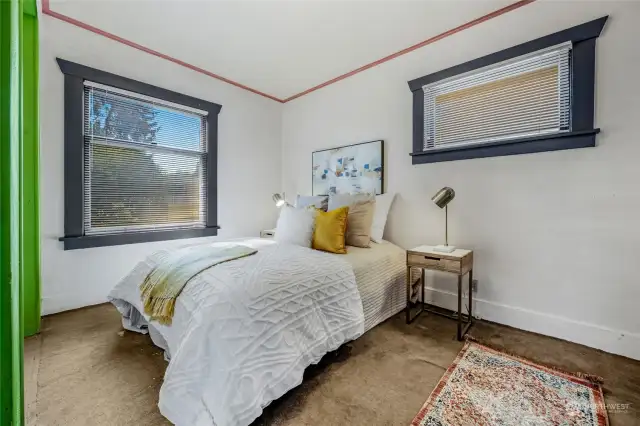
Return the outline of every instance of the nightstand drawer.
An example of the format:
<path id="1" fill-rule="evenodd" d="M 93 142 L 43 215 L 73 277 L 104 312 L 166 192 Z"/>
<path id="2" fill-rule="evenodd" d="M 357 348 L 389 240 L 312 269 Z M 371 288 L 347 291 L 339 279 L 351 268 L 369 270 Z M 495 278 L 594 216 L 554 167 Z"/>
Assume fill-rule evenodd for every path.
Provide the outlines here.
<path id="1" fill-rule="evenodd" d="M 271 229 L 273 230 L 264 230 L 260 232 L 260 238 L 274 238 L 275 234 L 275 229 Z"/>
<path id="2" fill-rule="evenodd" d="M 458 260 L 454 260 L 444 259 L 433 256 L 426 255 L 408 254 L 408 266 L 416 266 L 456 273 L 461 273 L 461 262 Z"/>

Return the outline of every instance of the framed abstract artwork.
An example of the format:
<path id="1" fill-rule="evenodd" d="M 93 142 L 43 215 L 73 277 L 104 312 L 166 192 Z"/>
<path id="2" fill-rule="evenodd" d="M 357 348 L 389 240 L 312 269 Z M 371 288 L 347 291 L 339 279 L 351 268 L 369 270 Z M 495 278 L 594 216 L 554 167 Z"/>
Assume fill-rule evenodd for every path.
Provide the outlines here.
<path id="1" fill-rule="evenodd" d="M 324 195 L 344 193 L 369 193 L 382 194 L 384 186 L 384 140 L 375 140 L 377 141 L 366 142 L 335 148 L 312 152 L 312 195 Z"/>

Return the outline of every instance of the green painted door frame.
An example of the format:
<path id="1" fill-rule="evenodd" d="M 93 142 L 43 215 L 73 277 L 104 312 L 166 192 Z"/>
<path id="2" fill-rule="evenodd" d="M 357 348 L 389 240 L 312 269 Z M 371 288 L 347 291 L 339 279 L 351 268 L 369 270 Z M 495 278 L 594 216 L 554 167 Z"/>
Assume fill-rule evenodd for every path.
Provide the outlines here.
<path id="1" fill-rule="evenodd" d="M 40 293 L 40 244 L 39 221 L 39 94 L 38 86 L 39 78 L 39 64 L 38 21 L 36 5 L 36 0 L 23 0 L 22 49 L 23 70 L 22 75 L 23 140 L 21 146 L 20 159 L 21 231 L 21 279 L 23 291 L 23 306 L 24 332 L 27 337 L 40 331 L 41 300 Z"/>
<path id="2" fill-rule="evenodd" d="M 38 204 L 38 161 L 39 143 L 38 110 L 38 28 L 35 0 L 0 0 L 0 387 L 0 425 L 22 426 L 24 420 L 23 407 L 23 341 L 25 333 L 32 334 L 38 332 L 40 324 L 39 233 Z"/>

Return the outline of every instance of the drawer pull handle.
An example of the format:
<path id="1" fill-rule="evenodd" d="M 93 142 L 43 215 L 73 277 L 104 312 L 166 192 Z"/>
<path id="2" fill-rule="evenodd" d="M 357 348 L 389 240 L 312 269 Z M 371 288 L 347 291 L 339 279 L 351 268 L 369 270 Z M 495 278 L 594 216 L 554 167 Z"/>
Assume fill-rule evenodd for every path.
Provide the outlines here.
<path id="1" fill-rule="evenodd" d="M 440 259 L 441 258 L 426 256 L 424 256 L 424 258 L 430 260 L 434 260 L 439 261 Z"/>

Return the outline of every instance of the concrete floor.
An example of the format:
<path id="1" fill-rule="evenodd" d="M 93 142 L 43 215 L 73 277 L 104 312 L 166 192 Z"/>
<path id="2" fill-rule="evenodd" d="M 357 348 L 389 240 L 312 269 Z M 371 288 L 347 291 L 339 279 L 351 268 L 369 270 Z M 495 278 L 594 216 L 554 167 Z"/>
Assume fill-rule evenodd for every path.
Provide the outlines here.
<path id="1" fill-rule="evenodd" d="M 41 335 L 25 339 L 25 407 L 29 425 L 137 425 L 168 425 L 156 406 L 166 364 L 160 351 L 153 346 L 148 336 L 122 331 L 120 316 L 110 304 L 44 317 Z M 404 324 L 403 315 L 397 315 L 307 371 L 303 384 L 269 406 L 254 425 L 408 425 L 463 345 L 454 339 L 454 322 L 434 315 L 423 315 L 411 325 Z M 611 426 L 640 425 L 640 362 L 571 343 L 502 326 L 479 322 L 470 331 L 477 339 L 521 356 L 565 370 L 599 375 L 605 379 L 604 390 Z"/>

